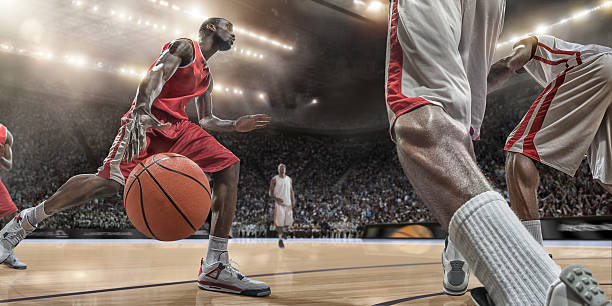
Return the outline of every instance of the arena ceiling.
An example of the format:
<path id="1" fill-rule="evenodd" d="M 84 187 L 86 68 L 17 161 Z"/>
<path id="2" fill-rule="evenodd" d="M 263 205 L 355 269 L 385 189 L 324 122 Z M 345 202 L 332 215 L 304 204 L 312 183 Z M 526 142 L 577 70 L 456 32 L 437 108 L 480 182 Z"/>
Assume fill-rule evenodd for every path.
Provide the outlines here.
<path id="1" fill-rule="evenodd" d="M 61 64 L 70 63 L 113 73 L 131 75 L 136 79 L 149 66 L 165 43 L 179 37 L 193 37 L 205 17 L 219 16 L 229 18 L 238 28 L 235 50 L 216 55 L 211 62 L 215 80 L 241 90 L 268 95 L 270 107 L 298 110 L 304 113 L 319 114 L 333 118 L 351 109 L 376 114 L 376 118 L 384 121 L 383 89 L 387 2 L 383 0 L 132 0 L 0 0 L 0 48 L 14 48 L 13 53 L 20 49 L 54 60 Z M 549 24 L 606 2 L 603 0 L 513 0 L 507 2 L 506 24 L 501 41 L 508 41 L 520 34 L 532 31 L 538 26 Z M 609 26 L 612 6 L 596 14 L 596 20 L 555 28 L 555 32 L 579 38 L 584 37 L 575 33 L 591 33 L 587 38 L 603 44 L 612 40 L 610 31 L 601 30 Z M 319 103 L 314 108 L 311 104 L 316 99 Z M 596 28 L 593 23 L 604 24 Z"/>

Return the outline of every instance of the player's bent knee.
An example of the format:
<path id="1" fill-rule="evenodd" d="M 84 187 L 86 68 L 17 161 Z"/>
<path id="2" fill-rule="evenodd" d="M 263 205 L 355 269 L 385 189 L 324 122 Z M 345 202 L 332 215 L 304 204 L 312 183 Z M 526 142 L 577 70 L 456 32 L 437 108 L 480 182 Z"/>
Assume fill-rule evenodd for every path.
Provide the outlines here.
<path id="1" fill-rule="evenodd" d="M 92 196 L 107 196 L 111 195 L 120 191 L 123 186 L 115 181 L 108 179 L 103 178 L 95 175 L 89 175 L 86 179 L 86 183 L 89 187 L 89 194 Z"/>
<path id="2" fill-rule="evenodd" d="M 470 143 L 471 139 L 465 128 L 451 119 L 442 109 L 437 106 L 423 106 L 409 113 L 404 114 L 398 118 L 394 126 L 394 131 L 398 145 L 403 145 L 423 147 L 434 147 L 443 142 L 447 142 L 449 139 L 463 143 Z"/>

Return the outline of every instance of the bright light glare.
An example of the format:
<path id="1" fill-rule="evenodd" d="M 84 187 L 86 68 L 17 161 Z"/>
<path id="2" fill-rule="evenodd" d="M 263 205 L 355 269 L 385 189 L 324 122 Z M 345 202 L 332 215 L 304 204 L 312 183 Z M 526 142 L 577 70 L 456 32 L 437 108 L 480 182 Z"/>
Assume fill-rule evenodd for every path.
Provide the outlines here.
<path id="1" fill-rule="evenodd" d="M 548 31 L 549 27 L 550 26 L 543 25 L 541 25 L 537 27 L 535 31 L 536 34 L 544 34 Z"/>
<path id="2" fill-rule="evenodd" d="M 383 4 L 381 2 L 377 1 L 372 1 L 368 6 L 368 10 L 373 10 L 377 11 L 383 8 Z"/>
<path id="3" fill-rule="evenodd" d="M 318 102 L 318 100 L 317 99 L 313 99 L 312 102 L 312 104 L 317 104 Z"/>

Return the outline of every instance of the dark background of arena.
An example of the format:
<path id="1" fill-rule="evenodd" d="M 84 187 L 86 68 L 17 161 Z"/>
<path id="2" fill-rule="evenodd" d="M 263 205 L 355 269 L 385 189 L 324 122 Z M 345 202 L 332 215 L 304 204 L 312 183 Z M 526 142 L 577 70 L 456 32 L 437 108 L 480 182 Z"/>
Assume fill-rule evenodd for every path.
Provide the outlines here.
<path id="1" fill-rule="evenodd" d="M 359 236 L 366 224 L 433 221 L 428 211 L 412 190 L 400 167 L 393 144 L 388 137 L 384 97 L 384 65 L 386 30 L 386 6 L 378 12 L 365 9 L 351 1 L 232 0 L 228 1 L 202 1 L 206 14 L 227 17 L 242 27 L 268 35 L 296 47 L 289 51 L 237 33 L 237 50 L 214 56 L 210 63 L 216 83 L 226 85 L 228 91 L 214 90 L 214 113 L 221 118 L 235 118 L 255 111 L 272 114 L 274 122 L 269 129 L 246 134 L 232 133 L 212 133 L 242 160 L 234 236 L 265 236 L 273 222 L 273 205 L 266 193 L 279 162 L 287 164 L 287 174 L 293 178 L 297 202 L 294 212 L 296 236 Z M 80 173 L 93 173 L 105 157 L 120 124 L 120 117 L 128 110 L 139 80 L 123 68 L 128 63 L 142 71 L 153 61 L 164 43 L 178 37 L 174 32 L 141 27 L 113 15 L 94 12 L 91 7 L 100 5 L 99 11 L 116 8 L 117 14 L 148 16 L 152 22 L 197 31 L 201 19 L 181 16 L 170 8 L 148 0 L 123 3 L 116 1 L 26 0 L 0 4 L 3 18 L 0 29 L 0 48 L 0 121 L 14 133 L 14 170 L 0 174 L 19 210 L 31 206 L 48 197 L 70 177 Z M 494 186 L 507 197 L 504 168 L 505 154 L 502 149 L 506 138 L 542 89 L 526 75 L 516 77 L 504 88 L 490 95 L 481 140 L 474 144 L 479 164 Z M 543 217 L 611 215 L 612 197 L 591 180 L 588 165 L 584 162 L 574 178 L 541 165 L 540 210 Z M 131 229 L 119 195 L 96 200 L 80 208 L 67 210 L 44 222 L 42 229 Z M 528 31 L 543 23 L 551 23 L 580 9 L 597 5 L 599 1 L 512 1 L 508 3 L 505 29 L 501 42 Z M 587 16 L 585 21 L 554 28 L 550 33 L 568 41 L 612 45 L 611 21 L 612 7 Z M 104 67 L 93 69 L 75 66 L 63 60 L 75 50 L 86 55 L 86 62 L 102 61 Z M 240 49 L 258 50 L 264 57 L 258 60 L 238 53 Z M 191 1 L 175 1 L 170 3 L 187 8 Z M 497 49 L 497 56 L 509 53 L 509 46 Z M 41 50 L 55 50 L 51 61 Z M 190 115 L 195 115 L 192 104 L 188 109 Z"/>

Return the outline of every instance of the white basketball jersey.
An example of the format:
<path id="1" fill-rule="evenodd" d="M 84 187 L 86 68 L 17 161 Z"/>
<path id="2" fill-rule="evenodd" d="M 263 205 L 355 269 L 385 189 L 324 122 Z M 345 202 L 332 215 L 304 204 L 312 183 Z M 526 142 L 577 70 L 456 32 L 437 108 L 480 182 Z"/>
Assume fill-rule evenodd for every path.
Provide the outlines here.
<path id="1" fill-rule="evenodd" d="M 275 182 L 275 186 L 274 193 L 275 197 L 281 198 L 283 201 L 282 205 L 289 206 L 291 205 L 291 187 L 292 181 L 290 177 L 286 175 L 283 179 L 278 175 L 274 176 Z"/>
<path id="2" fill-rule="evenodd" d="M 538 39 L 538 44 L 535 53 L 533 57 L 524 67 L 533 77 L 538 83 L 545 87 L 555 79 L 560 74 L 566 70 L 586 62 L 591 61 L 603 54 L 612 53 L 612 48 L 593 44 L 585 45 L 567 42 L 558 38 L 548 35 L 532 35 Z"/>

